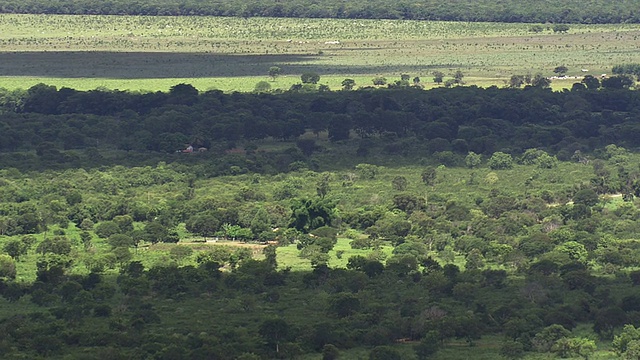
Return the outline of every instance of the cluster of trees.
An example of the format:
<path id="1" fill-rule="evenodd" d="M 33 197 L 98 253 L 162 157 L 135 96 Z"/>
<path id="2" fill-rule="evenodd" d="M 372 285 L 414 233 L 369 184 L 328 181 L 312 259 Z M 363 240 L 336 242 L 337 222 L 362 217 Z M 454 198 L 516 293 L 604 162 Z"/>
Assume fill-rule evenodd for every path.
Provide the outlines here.
<path id="1" fill-rule="evenodd" d="M 555 93 L 546 88 L 550 82 L 544 78 L 513 77 L 509 88 L 456 87 L 452 89 L 441 88 L 424 91 L 418 86 L 394 86 L 390 89 L 363 89 L 355 91 L 300 92 L 306 85 L 315 87 L 319 76 L 306 73 L 299 88 L 279 94 L 227 94 L 217 91 L 200 92 L 188 84 L 178 84 L 170 92 L 140 93 L 101 90 L 79 91 L 40 84 L 25 91 L 3 91 L 0 103 L 3 115 L 0 125 L 0 164 L 26 169 L 49 167 L 90 166 L 107 162 L 100 153 L 109 150 L 128 151 L 118 162 L 135 164 L 150 159 L 191 161 L 208 160 L 203 172 L 218 174 L 235 166 L 257 172 L 284 171 L 294 162 L 307 161 L 316 149 L 309 143 L 301 152 L 291 148 L 284 154 L 258 153 L 250 145 L 245 152 L 254 157 L 250 165 L 243 159 L 223 155 L 238 143 L 268 138 L 292 140 L 309 130 L 316 134 L 327 131 L 330 140 L 336 142 L 349 139 L 355 134 L 362 139 L 358 154 L 365 155 L 370 152 L 369 139 L 381 139 L 387 143 L 384 149 L 389 154 L 410 152 L 428 154 L 436 153 L 466 155 L 468 151 L 488 155 L 496 151 L 518 154 L 529 148 L 544 148 L 566 161 L 576 151 L 613 144 L 634 148 L 639 145 L 638 127 L 634 120 L 638 107 L 638 92 L 625 90 L 636 82 L 624 75 L 603 79 L 587 76 L 570 91 Z M 208 153 L 190 157 L 169 154 L 189 146 L 209 148 Z M 464 74 L 451 79 L 461 85 Z M 524 90 L 514 89 L 529 81 Z M 417 147 L 405 146 L 416 141 Z"/>
<path id="2" fill-rule="evenodd" d="M 276 17 L 396 19 L 467 21 L 553 23 L 626 23 L 640 21 L 634 2 L 621 2 L 609 3 L 568 0 L 561 2 L 546 0 L 537 0 L 524 3 L 516 0 L 503 1 L 498 3 L 486 0 L 467 0 L 454 3 L 445 3 L 433 0 L 388 2 L 382 1 L 370 1 L 366 3 L 348 3 L 326 0 L 309 4 L 302 2 L 281 3 L 262 0 L 258 0 L 247 3 L 239 1 L 215 2 L 204 4 L 198 1 L 150 0 L 133 2 L 118 0 L 105 3 L 86 0 L 80 1 L 54 0 L 44 3 L 33 0 L 1 0 L 0 9 L 7 13 L 94 14 L 107 15 L 207 15 L 253 17 L 261 16 Z"/>

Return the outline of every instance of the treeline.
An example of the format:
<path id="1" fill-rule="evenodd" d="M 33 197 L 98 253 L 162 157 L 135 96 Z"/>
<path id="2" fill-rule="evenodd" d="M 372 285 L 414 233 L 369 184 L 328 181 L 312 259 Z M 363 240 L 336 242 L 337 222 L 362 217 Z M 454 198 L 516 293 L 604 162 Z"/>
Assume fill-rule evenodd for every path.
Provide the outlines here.
<path id="1" fill-rule="evenodd" d="M 308 160 L 310 155 L 321 150 L 315 147 L 312 138 L 301 141 L 297 150 L 290 151 L 285 159 L 275 157 L 274 153 L 258 152 L 248 142 L 268 138 L 293 141 L 309 130 L 317 135 L 326 132 L 334 143 L 359 137 L 359 143 L 352 146 L 358 156 L 365 157 L 379 152 L 390 155 L 427 156 L 434 154 L 466 155 L 469 151 L 489 155 L 497 151 L 519 155 L 529 148 L 541 148 L 567 161 L 578 150 L 585 152 L 611 144 L 633 149 L 640 146 L 640 126 L 637 121 L 640 108 L 639 92 L 612 87 L 598 88 L 600 81 L 592 78 L 586 84 L 577 84 L 572 91 L 557 92 L 532 86 L 522 89 L 459 87 L 428 90 L 409 88 L 303 93 L 291 90 L 280 94 L 223 93 L 219 91 L 199 92 L 190 85 L 178 84 L 167 93 L 135 93 L 119 91 L 81 91 L 38 84 L 27 91 L 2 92 L 0 99 L 3 114 L 0 125 L 0 164 L 24 169 L 101 165 L 100 152 L 106 150 L 127 151 L 121 160 L 124 165 L 129 160 L 141 163 L 145 157 L 162 157 L 164 161 L 186 157 L 169 154 L 189 147 L 209 149 L 203 156 L 223 155 L 230 149 L 245 146 L 243 153 L 265 160 L 247 162 L 245 157 L 235 159 L 240 167 L 256 172 L 285 171 L 292 162 Z M 618 84 L 613 77 L 605 83 Z M 217 174 L 218 170 L 210 168 L 209 174 Z M 222 167 L 229 170 L 230 165 L 226 163 Z"/>
<path id="2" fill-rule="evenodd" d="M 637 283 L 637 273 L 632 277 L 598 278 L 578 262 L 559 267 L 547 261 L 536 262 L 515 281 L 508 281 L 505 270 L 461 269 L 453 264 L 441 265 L 427 257 L 422 272 L 411 255 L 404 255 L 386 264 L 361 257 L 350 260 L 350 270 L 318 266 L 311 272 L 297 273 L 276 270 L 272 261 L 243 260 L 233 272 L 220 272 L 220 263 L 203 258 L 197 266 L 161 266 L 145 269 L 140 262 L 124 263 L 116 282 L 98 273 L 81 276 L 64 276 L 56 265 L 39 268 L 39 281 L 32 284 L 2 283 L 0 294 L 10 302 L 28 301 L 34 309 L 30 314 L 7 316 L 0 323 L 3 354 L 9 358 L 156 359 L 296 359 L 304 354 L 323 353 L 323 359 L 336 359 L 354 346 L 366 349 L 370 359 L 429 359 L 456 339 L 473 346 L 483 335 L 502 335 L 500 354 L 509 359 L 522 359 L 526 353 L 553 353 L 554 357 L 591 356 L 596 350 L 596 342 L 571 332 L 579 322 L 593 322 L 595 332 L 608 342 L 612 340 L 617 354 L 627 355 L 627 343 L 639 341 L 638 329 L 628 324 L 623 335 L 613 336 L 624 324 L 638 323 L 640 297 L 631 291 L 617 299 L 609 294 L 612 287 L 632 289 Z M 397 342 L 406 342 L 412 346 L 399 347 Z"/>
<path id="3" fill-rule="evenodd" d="M 175 16 L 200 15 L 251 17 L 335 18 L 362 19 L 400 19 L 423 20 L 466 21 L 551 23 L 640 23 L 640 15 L 637 11 L 640 3 L 635 0 L 612 2 L 587 2 L 575 0 L 562 1 L 538 0 L 525 2 L 513 0 L 497 2 L 486 0 L 468 0 L 453 2 L 444 2 L 431 0 L 391 2 L 378 0 L 372 0 L 365 2 L 347 2 L 331 0 L 315 1 L 311 3 L 299 1 L 283 2 L 271 0 L 237 1 L 220 1 L 204 2 L 193 0 L 182 1 L 166 0 L 142 0 L 133 2 L 120 0 L 102 2 L 87 0 L 78 1 L 58 0 L 44 2 L 33 0 L 1 0 L 0 11 L 7 13 L 127 15 Z"/>

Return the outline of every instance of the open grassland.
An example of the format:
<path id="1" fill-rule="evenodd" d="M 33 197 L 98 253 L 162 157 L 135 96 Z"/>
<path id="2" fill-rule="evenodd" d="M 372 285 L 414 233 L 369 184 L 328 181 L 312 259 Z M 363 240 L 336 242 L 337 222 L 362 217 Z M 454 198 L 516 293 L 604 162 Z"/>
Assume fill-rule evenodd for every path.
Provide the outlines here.
<path id="1" fill-rule="evenodd" d="M 640 52 L 637 48 L 640 24 L 608 25 L 572 25 L 567 33 L 555 33 L 545 25 L 540 33 L 530 33 L 531 24 L 474 23 L 387 20 L 290 19 L 268 18 L 85 16 L 37 15 L 0 15 L 0 86 L 7 88 L 26 88 L 40 82 L 86 90 L 101 87 L 125 90 L 165 90 L 179 82 L 191 83 L 200 90 L 251 91 L 258 81 L 268 80 L 267 73 L 271 66 L 280 66 L 283 75 L 271 83 L 273 88 L 288 89 L 305 72 L 316 72 L 321 75 L 321 82 L 336 90 L 344 78 L 353 78 L 358 86 L 370 85 L 373 77 L 382 75 L 390 81 L 397 80 L 402 73 L 420 77 L 427 87 L 433 86 L 431 73 L 437 69 L 449 76 L 461 69 L 468 84 L 502 86 L 512 74 L 540 73 L 550 77 L 555 66 L 564 65 L 569 68 L 569 76 L 609 73 L 613 65 L 640 61 Z M 555 83 L 555 88 L 570 87 L 576 79 Z"/>

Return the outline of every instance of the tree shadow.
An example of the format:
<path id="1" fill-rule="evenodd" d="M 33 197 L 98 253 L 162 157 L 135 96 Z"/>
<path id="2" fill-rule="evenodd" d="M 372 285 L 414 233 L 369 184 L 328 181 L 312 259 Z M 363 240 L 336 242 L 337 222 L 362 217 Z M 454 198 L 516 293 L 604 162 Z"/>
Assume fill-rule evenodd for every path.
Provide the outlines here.
<path id="1" fill-rule="evenodd" d="M 418 71 L 435 67 L 433 66 L 360 66 L 323 64 L 323 55 L 229 55 L 225 54 L 154 52 L 9 52 L 0 54 L 0 76 L 58 77 L 63 78 L 106 78 L 129 79 L 156 78 L 192 78 L 217 77 L 266 76 L 271 65 L 282 67 L 282 75 L 297 75 L 307 72 L 316 72 L 320 74 L 353 75 L 377 74 L 398 71 Z"/>

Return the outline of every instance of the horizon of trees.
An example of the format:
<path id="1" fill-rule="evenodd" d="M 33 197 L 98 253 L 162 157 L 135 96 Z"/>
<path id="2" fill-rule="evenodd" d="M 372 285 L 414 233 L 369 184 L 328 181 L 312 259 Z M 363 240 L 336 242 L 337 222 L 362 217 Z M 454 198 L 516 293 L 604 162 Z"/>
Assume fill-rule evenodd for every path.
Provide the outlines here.
<path id="1" fill-rule="evenodd" d="M 575 0 L 558 1 L 546 0 L 537 0 L 525 2 L 513 0 L 498 2 L 486 0 L 466 0 L 453 3 L 430 0 L 390 2 L 377 0 L 360 3 L 355 2 L 347 3 L 330 0 L 324 0 L 310 4 L 303 2 L 290 2 L 282 3 L 269 0 L 212 2 L 208 3 L 192 0 L 177 2 L 173 0 L 143 0 L 135 2 L 116 0 L 107 2 L 58 0 L 43 2 L 35 0 L 0 0 L 0 12 L 8 13 L 117 15 L 174 16 L 204 16 L 271 17 L 317 18 L 386 19 L 507 22 L 546 23 L 562 24 L 567 23 L 602 24 L 609 23 L 640 23 L 640 16 L 637 11 L 637 5 L 634 1 L 616 2 L 587 2 Z"/>

